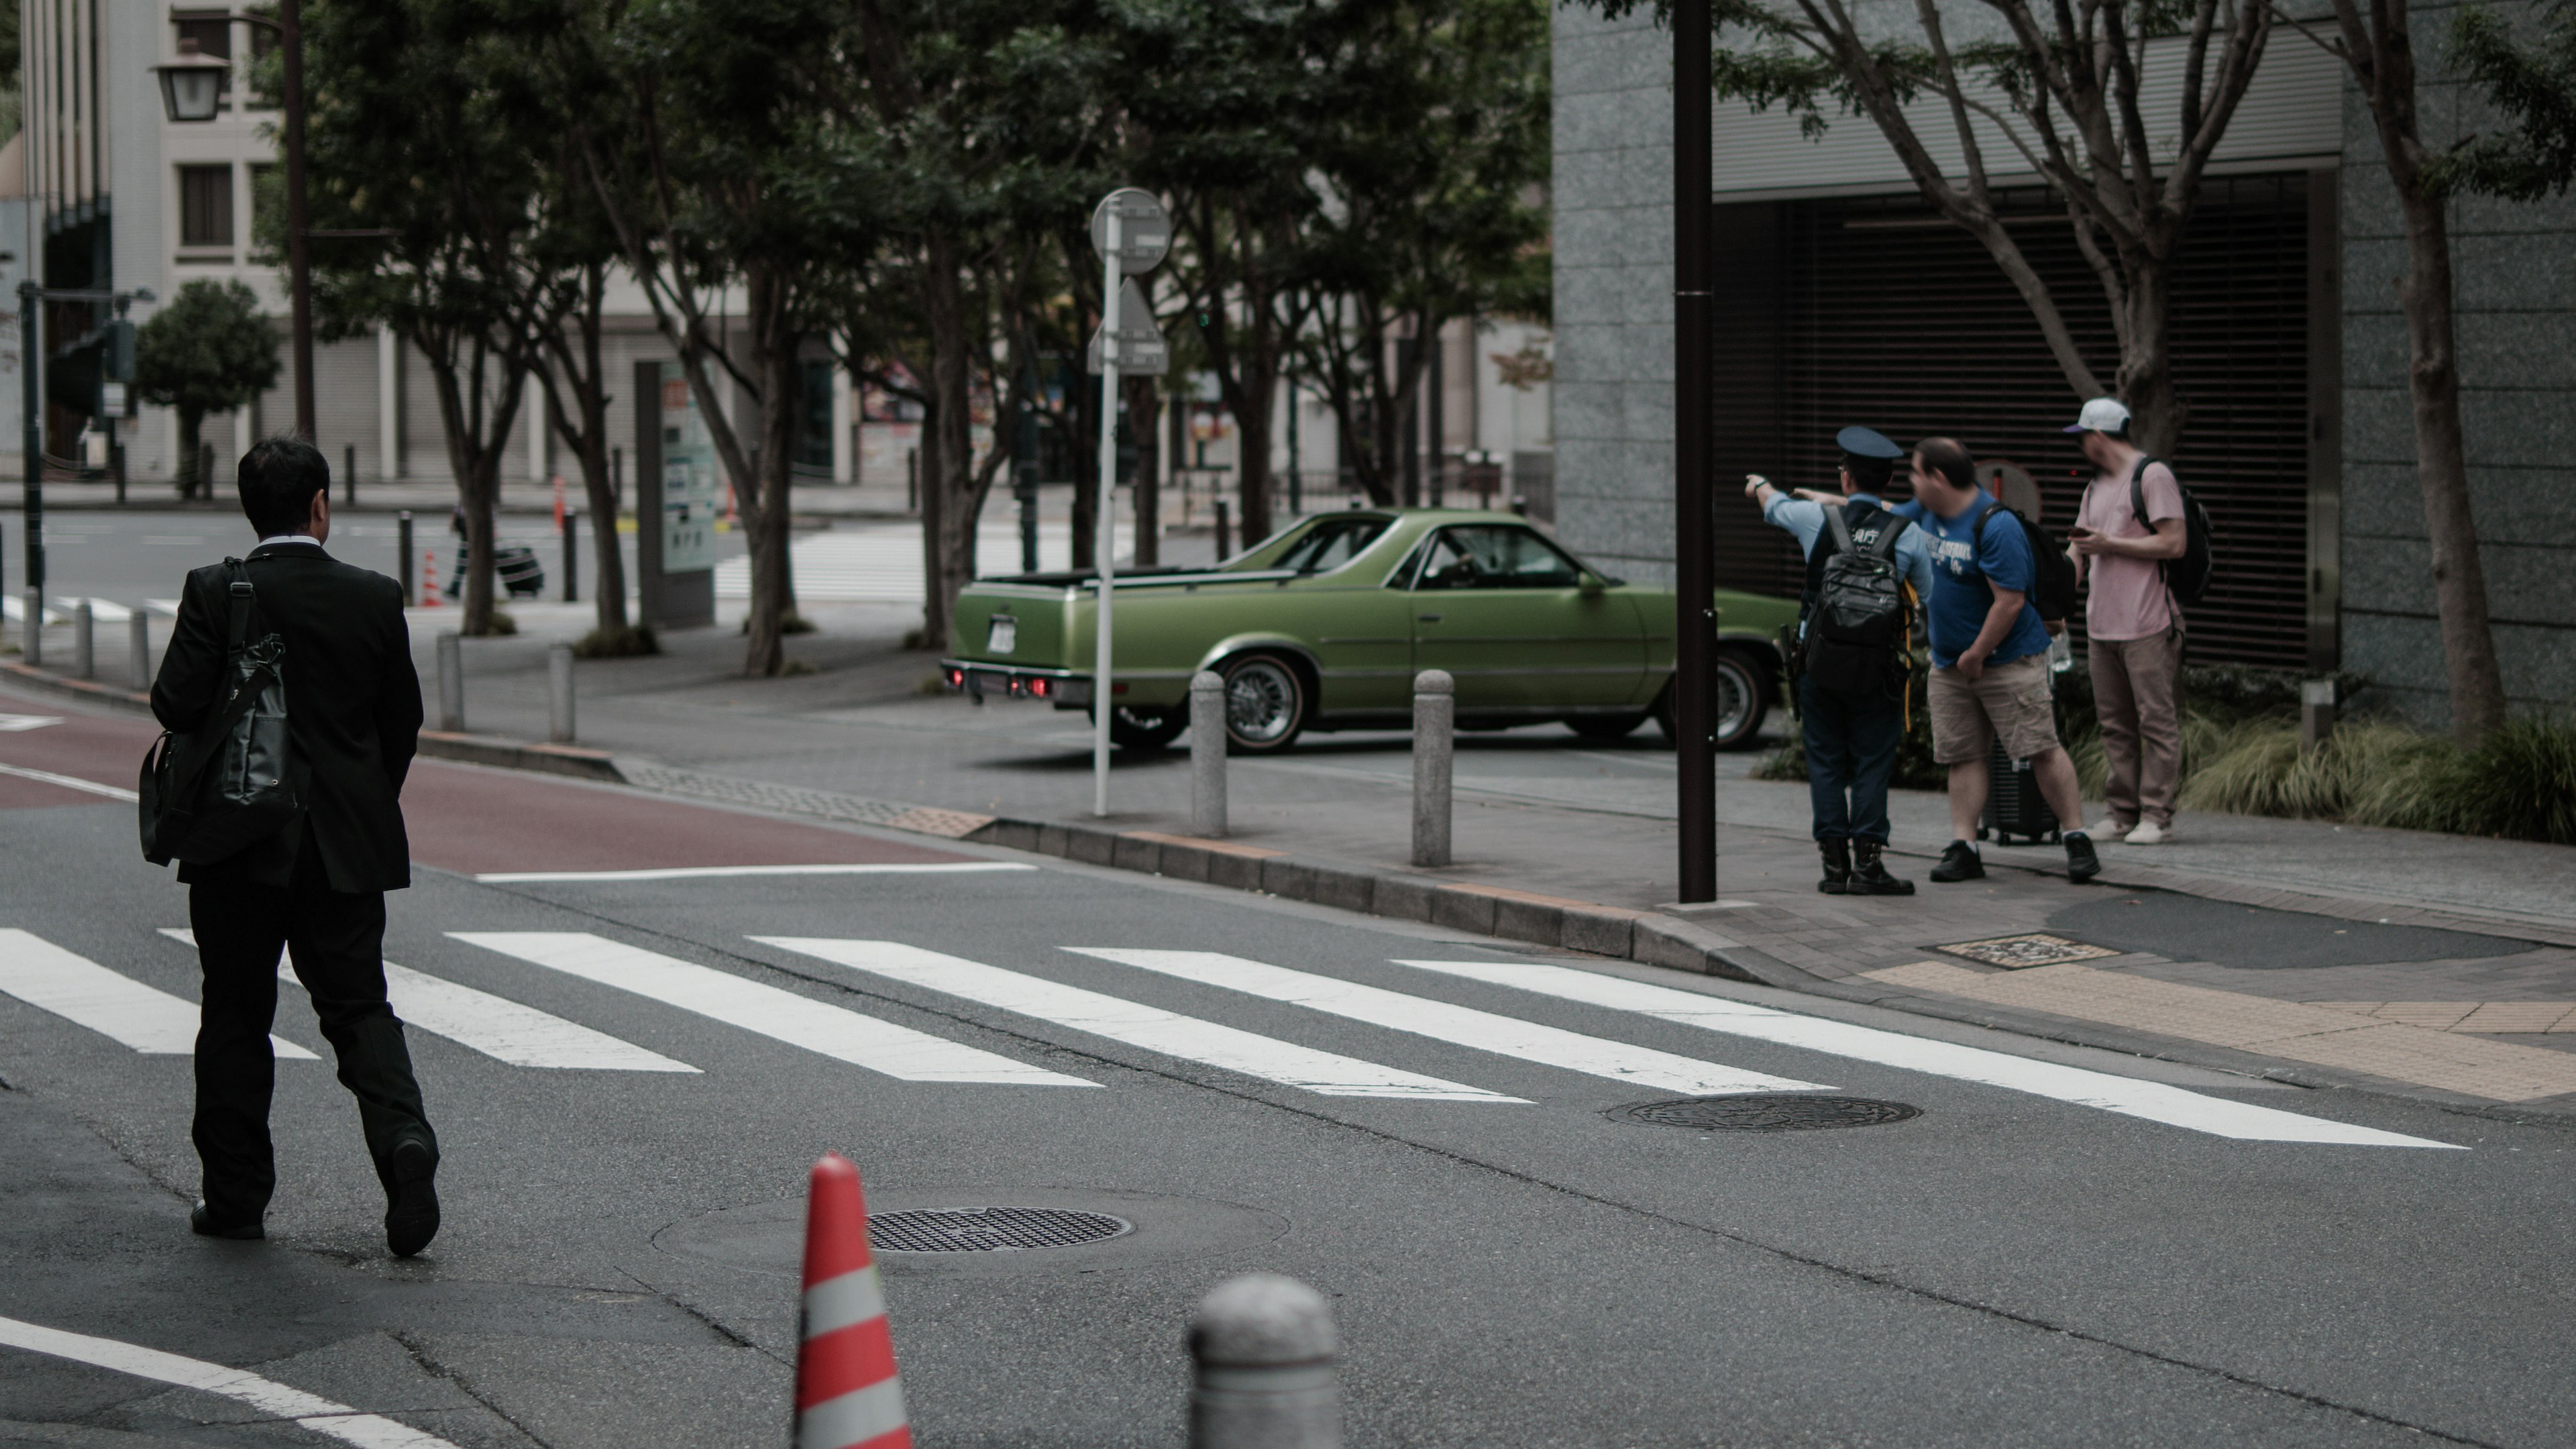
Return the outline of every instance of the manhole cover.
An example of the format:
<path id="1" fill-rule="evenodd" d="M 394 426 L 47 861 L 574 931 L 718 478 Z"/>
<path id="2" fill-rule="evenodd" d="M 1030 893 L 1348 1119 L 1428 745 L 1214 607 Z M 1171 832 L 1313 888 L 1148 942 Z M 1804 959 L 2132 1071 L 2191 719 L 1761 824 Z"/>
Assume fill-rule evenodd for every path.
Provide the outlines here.
<path id="1" fill-rule="evenodd" d="M 1792 1093 L 1681 1098 L 1644 1103 L 1616 1109 L 1612 1115 L 1629 1120 L 1706 1131 L 1787 1131 L 1867 1126 L 1903 1121 L 1920 1115 L 1920 1108 L 1899 1102 L 1853 1097 Z"/>
<path id="2" fill-rule="evenodd" d="M 1132 1224 L 1116 1216 L 1068 1209 L 1024 1207 L 967 1208 L 905 1210 L 877 1214 L 870 1219 L 870 1242 L 877 1251 L 912 1253 L 963 1253 L 1008 1252 L 1072 1246 L 1121 1236 L 1132 1231 Z"/>
<path id="3" fill-rule="evenodd" d="M 2016 969 L 2117 956 L 2121 951 L 2048 934 L 2028 934 L 1938 946 L 1936 950 L 2003 968 Z"/>

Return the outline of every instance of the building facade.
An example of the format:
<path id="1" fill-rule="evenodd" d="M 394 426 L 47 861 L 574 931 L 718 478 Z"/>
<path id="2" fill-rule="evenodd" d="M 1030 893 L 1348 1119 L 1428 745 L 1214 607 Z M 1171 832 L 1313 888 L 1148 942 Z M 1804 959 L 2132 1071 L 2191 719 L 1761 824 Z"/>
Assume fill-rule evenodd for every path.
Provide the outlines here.
<path id="1" fill-rule="evenodd" d="M 2447 694 L 2412 440 L 2405 330 L 2393 287 L 2405 249 L 2374 131 L 2341 62 L 2285 31 L 2276 36 L 2221 149 L 2175 269 L 2172 349 L 2189 416 L 2175 464 L 2213 513 L 2219 575 L 2193 615 L 2194 658 L 2368 676 L 2375 700 L 2432 724 L 2447 717 Z M 1980 457 L 2017 461 L 2040 480 L 2052 528 L 2071 522 L 2081 459 L 2059 430 L 2078 404 L 2023 302 L 1979 244 L 1925 207 L 1874 124 L 1840 116 L 1813 140 L 1788 116 L 1718 103 L 1710 224 L 1718 272 L 1713 446 L 1722 581 L 1773 592 L 1795 590 L 1795 550 L 1728 486 L 1749 471 L 1803 486 L 1831 486 L 1834 429 L 1865 422 L 1901 439 L 1955 433 Z M 1640 15 L 1612 23 L 1568 6 L 1555 27 L 1557 496 L 1567 540 L 1636 576 L 1669 577 L 1672 549 L 1670 36 Z M 2576 557 L 2576 467 L 2564 442 L 2575 392 L 2576 200 L 2526 206 L 2469 199 L 2455 204 L 2462 364 L 2471 479 L 2507 691 L 2519 708 L 2542 708 L 2576 699 L 2576 591 L 2563 582 Z M 2106 304 L 2044 188 L 2010 191 L 2007 220 L 2099 368 L 2116 357 Z M 2464 123 L 2461 87 L 2436 81 L 2424 98 L 2438 141 Z M 1949 170 L 1959 164 L 1947 121 L 1927 116 L 1917 127 Z M 2417 6 L 2418 43 L 2447 26 L 2447 10 Z"/>

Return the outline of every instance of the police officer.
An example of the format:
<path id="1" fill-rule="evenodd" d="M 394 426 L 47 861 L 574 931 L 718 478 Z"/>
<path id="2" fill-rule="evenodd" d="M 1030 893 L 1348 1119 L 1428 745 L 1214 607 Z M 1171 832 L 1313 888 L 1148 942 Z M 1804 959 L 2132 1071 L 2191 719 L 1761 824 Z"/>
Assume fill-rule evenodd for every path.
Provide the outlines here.
<path id="1" fill-rule="evenodd" d="M 1819 890 L 1829 894 L 1911 895 L 1915 885 L 1888 873 L 1881 857 L 1891 831 L 1886 811 L 1888 783 L 1903 732 L 1903 684 L 1855 692 L 1823 686 L 1813 675 L 1802 673 L 1797 684 L 1811 794 L 1814 833 L 1824 865 Z M 1807 561 L 1798 636 L 1804 642 L 1823 584 L 1825 562 L 1838 548 L 1825 509 L 1840 507 L 1853 548 L 1871 548 L 1888 528 L 1898 529 L 1893 558 L 1919 604 L 1933 587 L 1930 555 L 1918 531 L 1888 512 L 1879 495 L 1906 451 L 1873 429 L 1855 426 L 1839 430 L 1839 498 L 1830 504 L 1784 494 L 1759 475 L 1747 475 L 1746 494 L 1761 503 L 1764 521 L 1797 537 Z"/>

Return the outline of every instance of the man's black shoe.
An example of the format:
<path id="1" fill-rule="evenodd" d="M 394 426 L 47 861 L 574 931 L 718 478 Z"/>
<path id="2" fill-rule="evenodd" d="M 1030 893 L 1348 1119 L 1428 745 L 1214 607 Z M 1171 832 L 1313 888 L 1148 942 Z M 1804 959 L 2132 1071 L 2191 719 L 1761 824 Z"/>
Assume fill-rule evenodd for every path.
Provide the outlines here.
<path id="1" fill-rule="evenodd" d="M 191 1209 L 190 1220 L 191 1231 L 198 1235 L 231 1240 L 264 1240 L 264 1228 L 261 1222 L 254 1220 L 246 1223 L 226 1224 L 215 1218 L 204 1201 L 199 1199 Z"/>
<path id="2" fill-rule="evenodd" d="M 1912 895 L 1916 890 L 1913 882 L 1895 877 L 1886 871 L 1882 858 L 1883 844 L 1873 840 L 1856 840 L 1852 842 L 1854 858 L 1852 877 L 1844 893 L 1859 895 Z"/>
<path id="3" fill-rule="evenodd" d="M 2088 836 L 2080 831 L 2063 836 L 2068 858 L 2068 875 L 2071 883 L 2084 883 L 2100 873 L 2101 865 L 2095 850 Z"/>
<path id="4" fill-rule="evenodd" d="M 1847 893 L 1853 873 L 1850 843 L 1845 837 L 1821 838 L 1817 843 L 1821 854 L 1823 872 L 1818 888 L 1822 893 L 1839 895 Z"/>
<path id="5" fill-rule="evenodd" d="M 393 1194 L 385 1219 L 388 1246 L 397 1257 L 410 1257 L 422 1251 L 434 1237 L 440 1225 L 440 1209 L 434 1186 L 435 1158 L 427 1143 L 409 1138 L 395 1146 L 392 1155 Z"/>
<path id="6" fill-rule="evenodd" d="M 1951 883 L 1980 878 L 1985 875 L 1980 856 L 1968 841 L 1954 839 L 1945 850 L 1940 861 L 1928 873 L 1935 883 Z"/>

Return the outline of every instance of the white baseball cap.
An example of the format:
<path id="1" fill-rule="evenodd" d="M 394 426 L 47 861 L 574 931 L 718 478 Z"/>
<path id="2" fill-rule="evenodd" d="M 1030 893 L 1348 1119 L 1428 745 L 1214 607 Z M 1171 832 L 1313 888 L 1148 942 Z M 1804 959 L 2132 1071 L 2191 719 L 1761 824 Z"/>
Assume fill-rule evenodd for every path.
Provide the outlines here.
<path id="1" fill-rule="evenodd" d="M 2130 424 L 2132 415 L 2129 409 L 2116 398 L 2104 397 L 2090 400 L 2083 405 L 2077 422 L 2062 429 L 2064 433 L 2096 432 L 2115 433 L 2124 432 Z"/>

